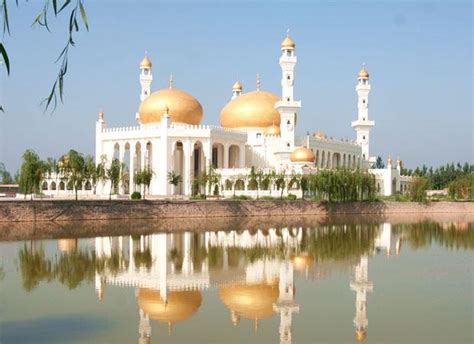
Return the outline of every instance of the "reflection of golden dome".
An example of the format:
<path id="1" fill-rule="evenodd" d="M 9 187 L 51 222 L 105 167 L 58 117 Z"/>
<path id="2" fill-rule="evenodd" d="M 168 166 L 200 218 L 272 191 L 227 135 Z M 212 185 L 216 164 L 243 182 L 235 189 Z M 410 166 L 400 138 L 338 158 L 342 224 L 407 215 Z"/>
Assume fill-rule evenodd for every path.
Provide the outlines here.
<path id="1" fill-rule="evenodd" d="M 168 88 L 156 91 L 146 98 L 141 104 L 139 108 L 139 117 L 142 124 L 160 122 L 162 116 L 166 111 L 167 106 L 168 108 L 171 121 L 175 123 L 198 125 L 203 117 L 203 109 L 198 100 L 188 93 L 176 88 Z"/>
<path id="2" fill-rule="evenodd" d="M 153 319 L 156 320 L 167 323 L 172 323 L 186 319 L 192 315 L 197 311 L 201 304 L 202 297 L 200 292 L 195 290 L 187 291 L 172 291 L 168 293 L 167 303 L 161 298 L 159 290 L 151 289 L 139 289 L 138 296 L 138 304 L 141 309 Z"/>
<path id="3" fill-rule="evenodd" d="M 138 343 L 139 344 L 150 344 L 151 342 L 151 337 L 145 337 L 143 338 L 139 338 Z"/>
<path id="4" fill-rule="evenodd" d="M 369 74 L 366 68 L 364 67 L 362 67 L 358 74 L 358 77 L 361 78 L 369 78 Z"/>
<path id="5" fill-rule="evenodd" d="M 265 283 L 251 284 L 240 283 L 242 284 L 234 284 L 223 286 L 219 288 L 219 295 L 222 302 L 233 312 L 249 319 L 263 319 L 269 317 L 274 314 L 273 309 L 273 304 L 277 301 L 279 293 L 277 283 L 269 284 Z"/>
<path id="6" fill-rule="evenodd" d="M 146 54 L 140 63 L 140 68 L 150 68 L 152 67 L 152 63 L 150 59 L 149 59 L 147 55 Z"/>
<path id="7" fill-rule="evenodd" d="M 280 126 L 275 125 L 271 125 L 265 129 L 265 135 L 281 135 Z"/>
<path id="8" fill-rule="evenodd" d="M 58 239 L 58 241 L 57 243 L 59 251 L 66 253 L 71 252 L 75 250 L 77 246 L 77 239 Z"/>
<path id="9" fill-rule="evenodd" d="M 295 43 L 292 38 L 291 38 L 288 34 L 282 42 L 281 45 L 281 49 L 290 48 L 294 49 L 295 47 Z"/>
<path id="10" fill-rule="evenodd" d="M 313 152 L 309 149 L 305 147 L 298 147 L 291 153 L 290 158 L 291 162 L 311 162 L 311 163 L 315 161 L 315 156 Z"/>
<path id="11" fill-rule="evenodd" d="M 252 92 L 246 93 L 230 101 L 223 109 L 220 116 L 220 122 L 222 127 L 231 128 L 265 128 L 274 125 L 280 125 L 280 114 L 275 108 L 275 104 L 279 99 L 279 97 L 271 93 L 263 91 L 256 91 Z"/>
<path id="12" fill-rule="evenodd" d="M 311 256 L 302 255 L 300 256 L 294 256 L 292 259 L 292 261 L 294 265 L 295 270 L 299 271 L 303 271 L 310 267 L 314 262 L 314 258 Z"/>
<path id="13" fill-rule="evenodd" d="M 356 337 L 357 341 L 361 342 L 365 340 L 366 336 L 367 335 L 365 330 L 356 330 Z"/>
<path id="14" fill-rule="evenodd" d="M 238 81 L 236 81 L 233 86 L 232 89 L 235 90 L 240 90 L 240 91 L 242 90 L 242 86 L 240 82 Z"/>

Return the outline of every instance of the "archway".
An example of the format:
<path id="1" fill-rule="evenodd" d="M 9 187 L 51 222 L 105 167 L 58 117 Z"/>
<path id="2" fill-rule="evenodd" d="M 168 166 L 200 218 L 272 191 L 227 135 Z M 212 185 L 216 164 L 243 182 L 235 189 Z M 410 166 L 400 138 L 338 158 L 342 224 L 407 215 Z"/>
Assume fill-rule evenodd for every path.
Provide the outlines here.
<path id="1" fill-rule="evenodd" d="M 174 194 L 177 194 L 182 195 L 184 192 L 183 184 L 184 176 L 184 157 L 183 142 L 179 141 L 175 143 L 173 150 L 173 166 L 172 170 L 173 172 L 181 177 L 181 181 L 176 186 L 172 186 L 173 189 L 174 187 Z"/>
<path id="2" fill-rule="evenodd" d="M 229 168 L 236 168 L 241 166 L 239 166 L 240 154 L 240 147 L 236 145 L 231 145 L 229 148 Z"/>
<path id="3" fill-rule="evenodd" d="M 223 168 L 224 166 L 224 145 L 220 143 L 214 143 L 212 147 L 212 165 L 216 168 Z"/>
<path id="4" fill-rule="evenodd" d="M 194 143 L 192 158 L 192 190 L 194 195 L 205 192 L 205 186 L 201 180 L 200 182 L 200 176 L 202 171 L 205 171 L 206 165 L 205 167 L 203 146 L 202 142 L 198 141 Z"/>

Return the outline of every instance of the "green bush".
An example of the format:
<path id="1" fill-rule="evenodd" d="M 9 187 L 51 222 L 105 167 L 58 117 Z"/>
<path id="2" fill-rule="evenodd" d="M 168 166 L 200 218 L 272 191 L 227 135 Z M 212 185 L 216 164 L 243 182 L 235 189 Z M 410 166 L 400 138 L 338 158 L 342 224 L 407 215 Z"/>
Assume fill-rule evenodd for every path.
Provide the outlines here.
<path id="1" fill-rule="evenodd" d="M 204 194 L 198 193 L 200 194 L 195 195 L 190 198 L 193 200 L 204 200 L 206 199 L 206 195 Z"/>
<path id="2" fill-rule="evenodd" d="M 474 173 L 473 173 L 459 177 L 452 181 L 448 184 L 449 196 L 455 199 L 463 199 L 474 200 L 474 191 L 473 187 L 474 183 Z"/>
<path id="3" fill-rule="evenodd" d="M 418 202 L 426 202 L 427 198 L 426 191 L 427 190 L 429 185 L 429 181 L 428 178 L 415 176 L 414 178 L 413 176 L 411 183 L 409 184 L 408 193 L 411 201 Z"/>
<path id="4" fill-rule="evenodd" d="M 253 199 L 249 196 L 243 195 L 236 195 L 238 196 L 233 196 L 232 199 L 235 200 L 249 200 Z"/>
<path id="5" fill-rule="evenodd" d="M 293 194 L 289 193 L 286 198 L 288 200 L 296 200 L 297 198 L 297 196 Z"/>
<path id="6" fill-rule="evenodd" d="M 131 194 L 131 199 L 134 200 L 139 200 L 143 197 L 141 197 L 141 193 L 136 191 Z"/>

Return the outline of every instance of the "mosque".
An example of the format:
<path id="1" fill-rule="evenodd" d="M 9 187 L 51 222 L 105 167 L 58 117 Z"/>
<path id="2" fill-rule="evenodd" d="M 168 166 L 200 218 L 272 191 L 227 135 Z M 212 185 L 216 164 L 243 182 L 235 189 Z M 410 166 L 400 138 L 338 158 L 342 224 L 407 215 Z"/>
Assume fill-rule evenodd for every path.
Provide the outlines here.
<path id="1" fill-rule="evenodd" d="M 369 119 L 369 93 L 371 89 L 369 73 L 364 66 L 357 75 L 358 115 L 352 126 L 356 133 L 356 141 L 334 139 L 321 132 L 296 137 L 297 119 L 302 106 L 300 101 L 295 99 L 294 91 L 295 81 L 295 67 L 297 62 L 295 41 L 288 34 L 280 44 L 281 94 L 277 95 L 264 90 L 257 75 L 256 90 L 245 92 L 241 83 L 237 80 L 232 88 L 231 98 L 220 112 L 220 126 L 201 124 L 204 111 L 200 102 L 189 93 L 176 87 L 171 76 L 168 87 L 151 92 L 153 64 L 146 54 L 140 63 L 140 104 L 135 117 L 139 125 L 127 127 L 107 127 L 105 113 L 100 111 L 96 126 L 95 159 L 98 164 L 104 157 L 109 164 L 114 159 L 119 159 L 126 167 L 129 176 L 134 176 L 137 171 L 148 169 L 154 171 L 148 194 L 159 196 L 181 195 L 190 196 L 197 193 L 210 193 L 209 189 L 195 184 L 200 173 L 213 166 L 221 178 L 218 192 L 223 196 L 242 195 L 255 196 L 256 191 L 246 180 L 252 167 L 266 171 L 283 172 L 287 175 L 316 173 L 320 170 L 342 167 L 349 168 L 370 168 L 376 160 L 370 154 L 370 132 L 376 123 Z M 369 169 L 375 176 L 379 194 L 386 195 L 406 191 L 410 178 L 400 174 L 400 159 L 394 167 L 389 157 L 386 169 Z M 44 193 L 52 195 L 71 192 L 57 181 L 47 180 L 43 187 Z M 135 185 L 133 177 L 129 177 L 117 191 L 122 195 L 129 195 L 135 191 L 145 192 L 144 187 Z M 176 187 L 168 182 L 168 175 L 171 171 L 182 178 Z M 109 194 L 110 186 L 108 182 L 97 186 L 97 195 Z M 88 194 L 93 193 L 87 181 L 81 193 Z M 261 195 L 271 195 L 276 186 L 270 186 L 269 190 L 261 191 Z M 293 193 L 298 194 L 299 190 L 285 190 Z"/>

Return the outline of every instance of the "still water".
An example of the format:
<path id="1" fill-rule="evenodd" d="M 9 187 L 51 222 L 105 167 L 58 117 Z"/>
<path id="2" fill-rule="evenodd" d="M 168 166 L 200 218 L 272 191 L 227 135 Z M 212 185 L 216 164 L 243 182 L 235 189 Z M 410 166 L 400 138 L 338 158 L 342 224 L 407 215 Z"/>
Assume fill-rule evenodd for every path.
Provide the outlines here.
<path id="1" fill-rule="evenodd" d="M 438 222 L 424 221 L 415 223 L 338 224 L 330 223 L 289 227 L 279 226 L 222 231 L 210 228 L 197 232 L 138 234 L 50 240 L 0 241 L 2 260 L 0 268 L 1 308 L 0 343 L 358 343 L 472 343 L 474 317 L 473 288 L 474 224 L 465 222 Z"/>

